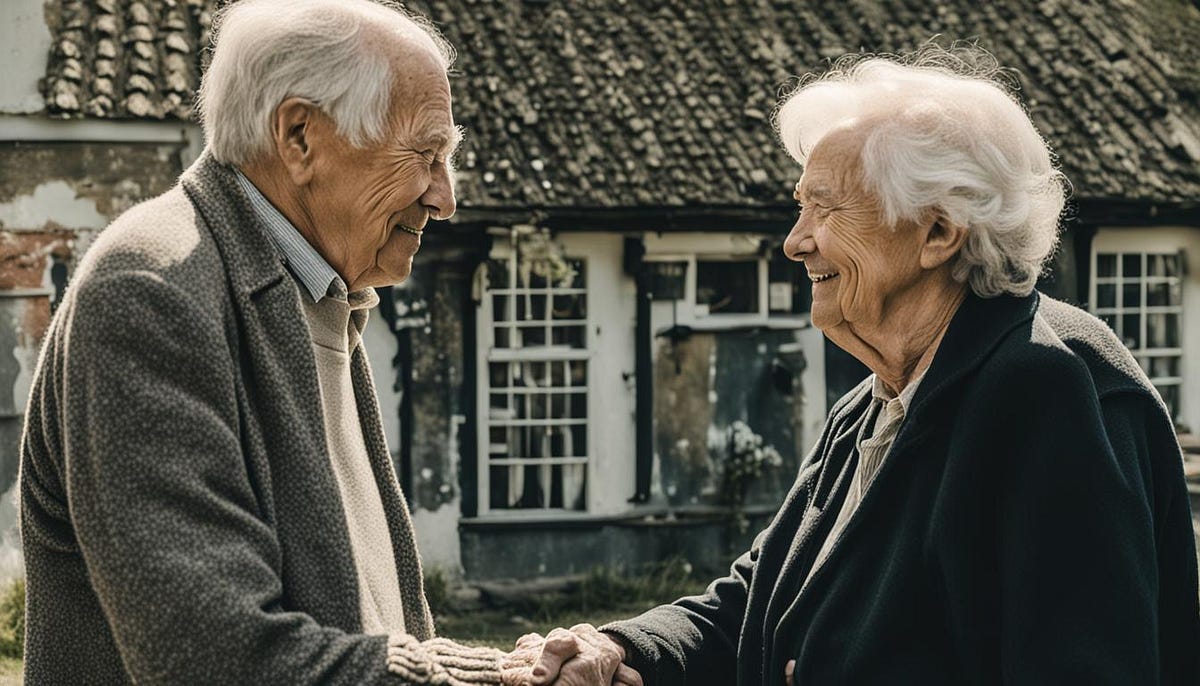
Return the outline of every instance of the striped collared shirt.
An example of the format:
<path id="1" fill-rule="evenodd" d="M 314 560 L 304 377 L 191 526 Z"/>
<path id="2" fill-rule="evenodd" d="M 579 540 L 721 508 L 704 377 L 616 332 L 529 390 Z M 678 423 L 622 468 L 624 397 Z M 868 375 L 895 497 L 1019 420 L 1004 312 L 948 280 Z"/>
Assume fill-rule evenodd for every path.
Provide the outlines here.
<path id="1" fill-rule="evenodd" d="M 237 181 L 248 199 L 258 219 L 267 227 L 269 237 L 285 263 L 315 303 L 327 296 L 346 301 L 348 290 L 346 284 L 339 275 L 283 214 L 279 212 L 240 170 L 234 169 Z"/>

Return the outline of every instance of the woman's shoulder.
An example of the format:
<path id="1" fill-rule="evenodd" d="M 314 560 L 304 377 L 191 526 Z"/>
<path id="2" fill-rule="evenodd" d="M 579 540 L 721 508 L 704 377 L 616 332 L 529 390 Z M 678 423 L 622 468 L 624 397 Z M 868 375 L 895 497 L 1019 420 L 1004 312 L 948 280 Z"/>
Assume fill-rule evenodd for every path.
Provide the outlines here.
<path id="1" fill-rule="evenodd" d="M 1027 325 L 1009 332 L 991 353 L 979 373 L 982 381 L 992 380 L 1005 386 L 1025 386 L 1043 393 L 1066 396 L 1087 392 L 1103 397 L 1116 392 L 1154 393 L 1148 379 L 1130 352 L 1104 322 L 1078 307 L 1041 295 L 1034 315 Z"/>

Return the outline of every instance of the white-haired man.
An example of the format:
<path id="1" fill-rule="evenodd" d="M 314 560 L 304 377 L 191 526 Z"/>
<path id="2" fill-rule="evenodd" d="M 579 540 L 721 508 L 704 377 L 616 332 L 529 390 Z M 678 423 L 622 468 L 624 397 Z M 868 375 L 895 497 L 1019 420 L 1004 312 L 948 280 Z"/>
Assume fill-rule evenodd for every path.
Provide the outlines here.
<path id="1" fill-rule="evenodd" d="M 788 258 L 803 262 L 812 283 L 812 324 L 875 372 L 833 406 L 825 429 L 776 518 L 708 592 L 602 628 L 651 686 L 829 684 L 1199 684 L 1200 620 L 1195 549 L 1179 447 L 1166 408 L 1127 349 L 1099 319 L 1034 291 L 1035 282 L 1055 245 L 1065 187 L 1048 148 L 1021 107 L 990 75 L 965 65 L 987 60 L 969 48 L 954 55 L 931 47 L 906 60 L 852 57 L 793 93 L 777 115 L 781 139 L 804 170 L 794 195 L 803 208 L 783 247 Z M 548 649 L 535 675 L 553 675 L 563 657 Z"/>
<path id="2" fill-rule="evenodd" d="M 428 219 L 446 219 L 456 210 L 449 161 L 458 139 L 447 75 L 453 52 L 436 31 L 393 6 L 361 0 L 242 0 L 219 16 L 215 51 L 201 89 L 200 110 L 209 146 L 174 189 L 127 212 L 105 231 L 83 259 L 51 327 L 35 376 L 21 458 L 22 529 L 28 585 L 25 679 L 37 684 L 513 684 L 528 673 L 527 658 L 435 638 L 407 509 L 390 462 L 361 335 L 376 287 L 406 279 Z M 576 658 L 569 668 L 611 677 L 619 662 L 616 654 L 558 634 L 548 645 Z"/>

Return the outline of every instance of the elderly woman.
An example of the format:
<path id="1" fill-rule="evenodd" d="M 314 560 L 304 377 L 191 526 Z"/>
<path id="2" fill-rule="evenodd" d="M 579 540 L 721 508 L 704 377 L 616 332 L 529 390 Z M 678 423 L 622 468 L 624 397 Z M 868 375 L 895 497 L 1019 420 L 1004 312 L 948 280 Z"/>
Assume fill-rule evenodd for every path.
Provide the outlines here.
<path id="1" fill-rule="evenodd" d="M 959 55 L 928 50 L 906 59 L 865 58 L 846 63 L 792 93 L 776 117 L 783 144 L 804 170 L 794 194 L 802 210 L 783 247 L 788 257 L 804 264 L 812 284 L 812 323 L 875 372 L 833 406 L 821 437 L 774 521 L 706 593 L 603 628 L 649 685 L 939 683 L 1200 684 L 1200 638 L 1196 558 L 1179 448 L 1163 403 L 1129 353 L 1100 320 L 1034 291 L 1036 279 L 1055 247 L 1065 184 L 1051 153 L 1021 107 L 989 74 L 967 68 Z"/>

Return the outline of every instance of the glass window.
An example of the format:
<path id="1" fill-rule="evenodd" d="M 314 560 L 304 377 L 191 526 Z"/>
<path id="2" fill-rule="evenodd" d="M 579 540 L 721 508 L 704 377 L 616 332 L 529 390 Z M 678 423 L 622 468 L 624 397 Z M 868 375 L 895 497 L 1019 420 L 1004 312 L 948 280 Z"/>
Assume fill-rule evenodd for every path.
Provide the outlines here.
<path id="1" fill-rule="evenodd" d="M 811 307 L 811 283 L 807 276 L 807 272 L 803 264 L 787 259 L 781 249 L 773 249 L 768 266 L 768 309 L 771 314 L 804 314 L 809 312 Z"/>
<path id="2" fill-rule="evenodd" d="M 746 260 L 697 260 L 696 289 L 696 304 L 707 306 L 709 314 L 759 313 L 760 309 L 759 290 L 759 260 L 755 258 Z"/>
<path id="3" fill-rule="evenodd" d="M 1172 415 L 1177 417 L 1180 409 L 1182 330 L 1182 253 L 1144 252 L 1105 252 L 1096 254 L 1096 270 L 1092 279 L 1091 310 L 1110 326 L 1135 357 L 1162 396 Z"/>
<path id="4" fill-rule="evenodd" d="M 507 259 L 489 261 L 479 329 L 492 331 L 492 346 L 487 352 L 487 375 L 481 379 L 480 391 L 486 400 L 480 435 L 489 437 L 480 452 L 480 513 L 518 510 L 577 511 L 586 509 L 588 448 L 588 379 L 586 262 L 580 259 L 538 254 L 538 261 L 526 259 L 517 251 Z"/>

